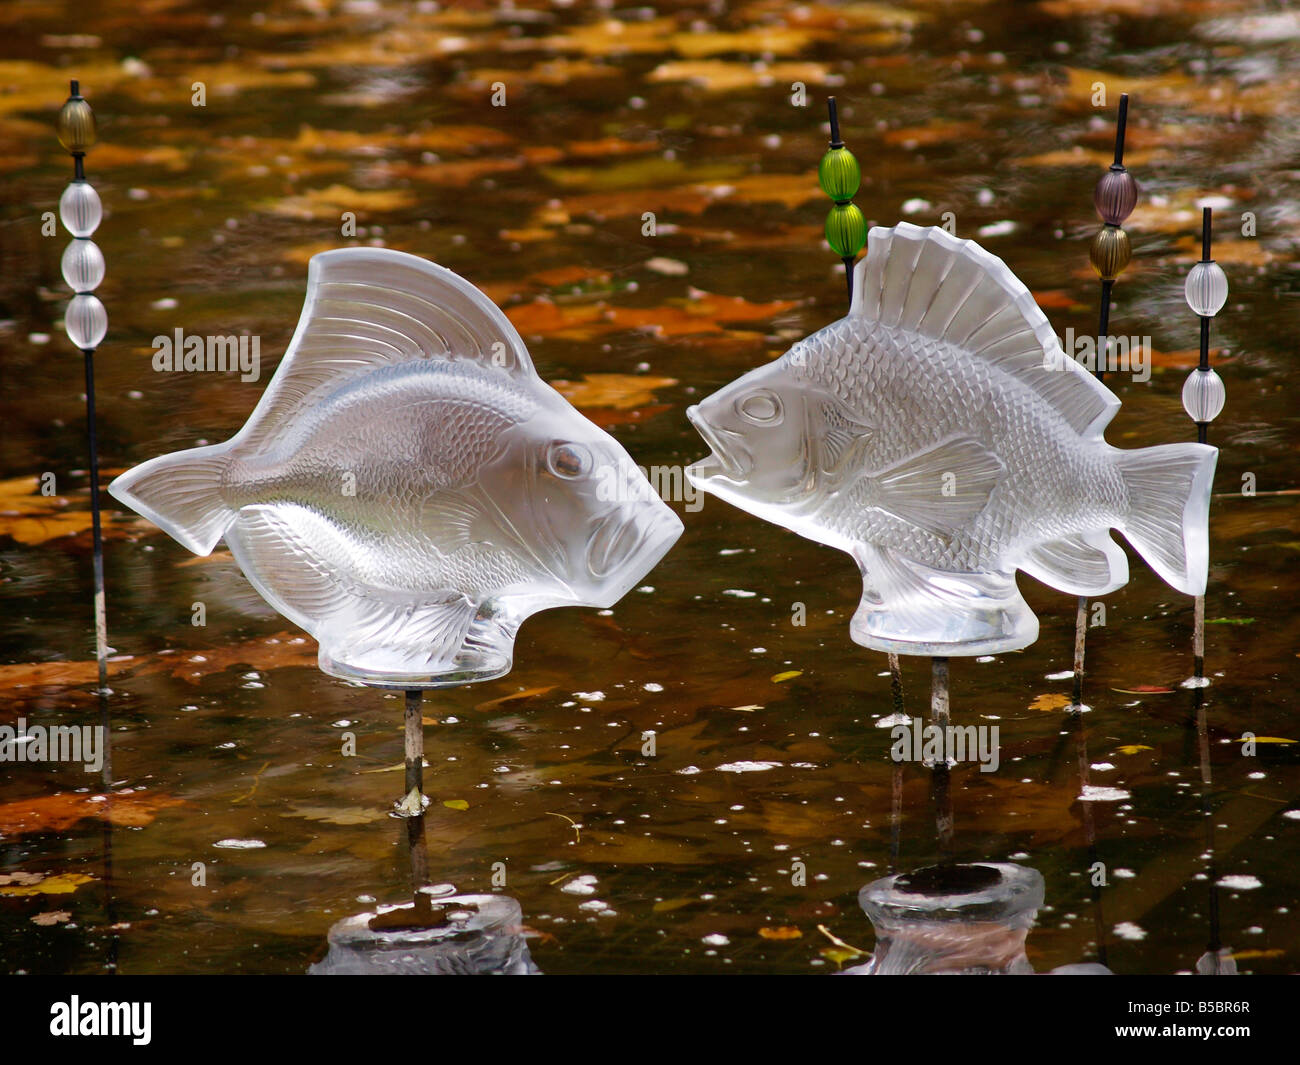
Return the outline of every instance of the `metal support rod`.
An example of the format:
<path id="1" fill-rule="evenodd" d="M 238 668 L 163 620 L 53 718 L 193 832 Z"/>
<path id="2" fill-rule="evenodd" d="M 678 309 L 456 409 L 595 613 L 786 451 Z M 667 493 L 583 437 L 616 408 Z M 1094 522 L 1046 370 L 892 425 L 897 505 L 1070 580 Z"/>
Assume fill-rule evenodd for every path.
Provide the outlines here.
<path id="1" fill-rule="evenodd" d="M 932 767 L 932 793 L 934 801 L 940 863 L 947 863 L 953 860 L 954 821 L 950 785 L 950 768 L 947 762 L 947 738 L 950 721 L 949 692 L 949 661 L 947 657 L 932 657 L 931 662 L 932 675 L 930 724 L 940 730 L 945 739 L 941 747 L 941 757 Z"/>
<path id="2" fill-rule="evenodd" d="M 423 778 L 424 742 L 423 732 L 422 689 L 410 689 L 405 692 L 404 741 L 405 765 L 405 795 L 403 803 L 409 816 L 415 816 L 422 812 L 424 800 Z"/>
<path id="3" fill-rule="evenodd" d="M 1124 150 L 1129 96 L 1126 92 L 1120 95 L 1118 109 L 1113 166 L 1122 166 Z"/>

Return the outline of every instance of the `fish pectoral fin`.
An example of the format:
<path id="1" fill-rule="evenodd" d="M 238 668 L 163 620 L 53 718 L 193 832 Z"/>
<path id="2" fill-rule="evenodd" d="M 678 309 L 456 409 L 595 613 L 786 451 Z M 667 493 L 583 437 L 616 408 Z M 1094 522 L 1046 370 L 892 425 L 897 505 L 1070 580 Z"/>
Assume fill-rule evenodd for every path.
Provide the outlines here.
<path id="1" fill-rule="evenodd" d="M 851 623 L 851 635 L 856 643 L 880 651 L 915 655 L 968 656 L 998 653 L 1027 646 L 1038 637 L 1038 620 L 1018 592 L 1013 572 L 950 572 L 933 568 L 889 550 L 859 543 L 853 553 L 862 571 L 865 592 Z"/>
<path id="2" fill-rule="evenodd" d="M 457 657 L 478 610 L 474 601 L 456 589 L 440 589 L 425 593 L 397 592 L 387 596 L 381 592 L 357 604 L 355 611 L 337 619 L 321 637 L 321 663 L 327 672 L 359 679 L 392 674 L 413 675 L 455 671 Z"/>
<path id="3" fill-rule="evenodd" d="M 420 528 L 444 554 L 450 554 L 471 543 L 492 540 L 493 528 L 483 506 L 471 490 L 451 489 L 434 493 L 421 505 Z"/>
<path id="4" fill-rule="evenodd" d="M 469 628 L 477 615 L 477 603 L 453 588 L 418 591 L 372 586 L 360 577 L 352 561 L 356 550 L 329 519 L 304 506 L 284 504 L 244 508 L 227 537 L 233 554 L 250 581 L 271 605 L 312 634 L 320 642 L 319 667 L 332 675 L 381 684 L 399 678 L 423 679 L 435 674 L 456 671 Z"/>
<path id="5" fill-rule="evenodd" d="M 1105 528 L 1036 545 L 1018 565 L 1020 569 L 1046 584 L 1068 594 L 1087 596 L 1103 595 L 1120 587 L 1127 582 L 1129 574 L 1127 557 Z"/>
<path id="6" fill-rule="evenodd" d="M 946 537 L 973 520 L 984 507 L 1006 471 L 1000 459 L 983 445 L 971 438 L 959 437 L 950 439 L 907 459 L 873 478 L 876 490 L 873 494 L 876 506 L 928 532 Z"/>
<path id="7" fill-rule="evenodd" d="M 244 507 L 226 534 L 227 543 L 244 574 L 263 597 L 280 612 L 316 637 L 324 624 L 354 598 L 350 546 L 335 525 L 316 511 L 292 503 L 272 506 L 259 505 Z"/>
<path id="8" fill-rule="evenodd" d="M 850 472 L 861 464 L 871 440 L 873 428 L 857 420 L 838 404 L 824 402 L 821 407 L 822 425 L 811 429 L 810 436 L 822 442 L 821 468 L 828 474 L 839 475 Z"/>

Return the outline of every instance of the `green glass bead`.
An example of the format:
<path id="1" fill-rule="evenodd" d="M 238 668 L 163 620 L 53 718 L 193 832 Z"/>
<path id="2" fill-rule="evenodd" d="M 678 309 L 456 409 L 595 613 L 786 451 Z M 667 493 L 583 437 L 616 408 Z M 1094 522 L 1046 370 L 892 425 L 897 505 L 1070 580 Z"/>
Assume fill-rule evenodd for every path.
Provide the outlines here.
<path id="1" fill-rule="evenodd" d="M 88 103 L 79 96 L 68 98 L 60 111 L 57 120 L 57 132 L 60 142 L 67 151 L 74 153 L 85 153 L 96 141 L 96 125 L 94 115 Z"/>
<path id="2" fill-rule="evenodd" d="M 860 167 L 854 155 L 847 148 L 835 148 L 826 152 L 819 165 L 818 178 L 821 189 L 835 202 L 844 202 L 850 200 L 858 191 L 861 181 Z"/>
<path id="3" fill-rule="evenodd" d="M 832 249 L 842 258 L 854 257 L 863 248 L 867 239 L 867 222 L 858 206 L 851 204 L 836 204 L 828 214 L 825 226 L 825 236 Z"/>

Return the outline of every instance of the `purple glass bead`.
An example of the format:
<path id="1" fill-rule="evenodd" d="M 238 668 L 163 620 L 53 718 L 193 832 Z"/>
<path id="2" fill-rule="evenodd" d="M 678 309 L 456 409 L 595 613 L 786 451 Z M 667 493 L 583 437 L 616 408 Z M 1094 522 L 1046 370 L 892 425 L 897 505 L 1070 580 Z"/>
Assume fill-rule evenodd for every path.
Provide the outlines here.
<path id="1" fill-rule="evenodd" d="M 1112 167 L 1099 180 L 1094 193 L 1094 201 L 1097 211 L 1103 222 L 1113 225 L 1120 225 L 1129 217 L 1136 205 L 1139 189 L 1136 181 L 1128 169 Z"/>

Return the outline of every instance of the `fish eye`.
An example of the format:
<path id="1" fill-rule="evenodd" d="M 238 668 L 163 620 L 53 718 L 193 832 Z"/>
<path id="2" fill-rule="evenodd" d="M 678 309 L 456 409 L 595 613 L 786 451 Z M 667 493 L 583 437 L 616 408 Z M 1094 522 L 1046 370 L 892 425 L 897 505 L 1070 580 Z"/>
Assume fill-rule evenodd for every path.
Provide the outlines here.
<path id="1" fill-rule="evenodd" d="M 764 389 L 750 394 L 737 402 L 736 409 L 743 418 L 755 424 L 771 424 L 779 421 L 782 416 L 782 406 L 779 398 L 775 393 Z"/>
<path id="2" fill-rule="evenodd" d="M 592 457 L 588 449 L 579 444 L 557 442 L 550 445 L 546 457 L 547 466 L 551 473 L 563 479 L 575 479 L 590 472 L 593 465 Z"/>

